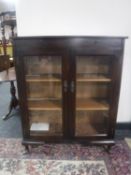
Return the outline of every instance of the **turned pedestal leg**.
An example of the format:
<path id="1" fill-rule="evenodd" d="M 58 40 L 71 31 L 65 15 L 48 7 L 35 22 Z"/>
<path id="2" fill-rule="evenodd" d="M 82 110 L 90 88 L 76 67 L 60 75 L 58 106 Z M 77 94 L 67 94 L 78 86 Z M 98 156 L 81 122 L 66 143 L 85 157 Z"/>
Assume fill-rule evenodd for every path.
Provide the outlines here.
<path id="1" fill-rule="evenodd" d="M 10 113 L 11 113 L 13 108 L 15 109 L 17 107 L 18 103 L 18 101 L 16 97 L 16 90 L 14 85 L 14 81 L 10 81 L 10 89 L 11 99 L 9 107 L 9 111 L 8 114 L 7 114 L 2 118 L 5 120 L 9 118 L 10 116 L 11 118 Z"/>

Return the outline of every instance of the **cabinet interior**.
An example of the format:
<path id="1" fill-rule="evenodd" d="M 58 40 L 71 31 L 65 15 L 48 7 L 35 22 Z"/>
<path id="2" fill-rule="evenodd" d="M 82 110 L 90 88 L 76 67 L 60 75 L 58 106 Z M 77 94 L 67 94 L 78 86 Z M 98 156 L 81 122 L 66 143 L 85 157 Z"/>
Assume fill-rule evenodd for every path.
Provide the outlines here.
<path id="1" fill-rule="evenodd" d="M 59 136 L 63 134 L 62 113 L 62 65 L 62 61 L 60 56 L 34 56 L 32 57 L 25 57 L 24 62 L 25 60 L 26 76 L 25 82 L 26 80 L 27 103 L 29 111 L 30 130 L 30 134 L 32 135 Z"/>
<path id="2" fill-rule="evenodd" d="M 90 136 L 100 134 L 107 134 L 108 122 L 108 113 L 110 108 L 109 101 L 110 90 L 111 76 L 111 58 L 108 56 L 77 56 L 76 59 L 76 107 L 75 128 L 75 136 Z"/>
<path id="3" fill-rule="evenodd" d="M 63 111 L 62 106 L 62 58 L 59 56 L 31 56 L 29 57 L 25 57 L 24 61 L 25 61 L 26 76 L 25 81 L 26 81 L 27 103 L 29 111 L 30 129 L 31 134 L 35 135 L 42 135 L 40 134 L 49 135 L 62 135 L 62 124 L 63 120 L 62 115 Z M 75 136 L 79 136 L 94 135 L 104 133 L 106 133 L 108 113 L 110 107 L 109 104 L 109 97 L 111 78 L 111 69 L 110 71 L 111 64 L 111 60 L 109 56 L 78 56 L 75 58 L 76 64 L 76 107 L 75 130 Z"/>

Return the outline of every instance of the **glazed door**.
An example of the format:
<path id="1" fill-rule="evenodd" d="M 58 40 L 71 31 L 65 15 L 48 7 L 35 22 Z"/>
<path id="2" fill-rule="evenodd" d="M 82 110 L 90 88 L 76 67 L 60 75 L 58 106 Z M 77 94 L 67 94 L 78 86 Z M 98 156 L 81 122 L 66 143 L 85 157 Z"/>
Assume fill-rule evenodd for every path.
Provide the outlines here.
<path id="1" fill-rule="evenodd" d="M 80 137 L 96 137 L 100 136 L 103 137 L 107 137 L 109 133 L 110 120 L 111 120 L 109 116 L 110 110 L 110 103 L 111 81 L 111 74 L 112 60 L 110 56 L 95 56 L 89 55 L 91 56 L 75 56 L 75 88 L 75 94 L 74 92 L 75 99 L 75 103 L 74 132 L 74 136 L 79 138 Z"/>
<path id="2" fill-rule="evenodd" d="M 67 111 L 67 106 L 63 103 L 66 99 L 67 94 L 67 85 L 66 76 L 63 72 L 63 67 L 64 61 L 65 61 L 64 56 L 59 56 L 55 55 L 55 56 L 46 55 L 44 56 L 28 56 L 24 57 L 25 76 L 26 96 L 27 100 L 26 102 L 27 106 L 28 120 L 28 127 L 30 137 L 62 137 L 64 136 L 66 131 L 65 124 L 66 120 L 64 111 Z M 65 70 L 67 68 L 65 67 L 64 67 Z"/>

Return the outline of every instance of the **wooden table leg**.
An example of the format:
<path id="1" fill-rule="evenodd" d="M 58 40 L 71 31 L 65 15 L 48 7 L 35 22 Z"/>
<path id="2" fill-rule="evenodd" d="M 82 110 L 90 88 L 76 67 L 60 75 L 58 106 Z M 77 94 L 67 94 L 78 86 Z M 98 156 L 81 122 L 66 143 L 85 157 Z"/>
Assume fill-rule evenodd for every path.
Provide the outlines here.
<path id="1" fill-rule="evenodd" d="M 6 114 L 3 118 L 3 120 L 5 120 L 11 117 L 10 114 L 11 113 L 13 108 L 15 109 L 17 107 L 18 103 L 18 101 L 16 97 L 16 90 L 14 85 L 14 81 L 10 81 L 10 89 L 11 99 L 9 107 L 9 111 L 8 114 Z"/>

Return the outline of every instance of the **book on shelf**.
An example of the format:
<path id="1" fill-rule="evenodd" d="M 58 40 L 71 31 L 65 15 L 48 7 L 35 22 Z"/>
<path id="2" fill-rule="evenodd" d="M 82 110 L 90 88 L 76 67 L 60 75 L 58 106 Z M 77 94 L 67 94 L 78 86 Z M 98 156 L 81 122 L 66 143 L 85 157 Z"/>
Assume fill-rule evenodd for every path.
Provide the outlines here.
<path id="1" fill-rule="evenodd" d="M 32 123 L 30 130 L 31 131 L 49 131 L 49 123 Z"/>

